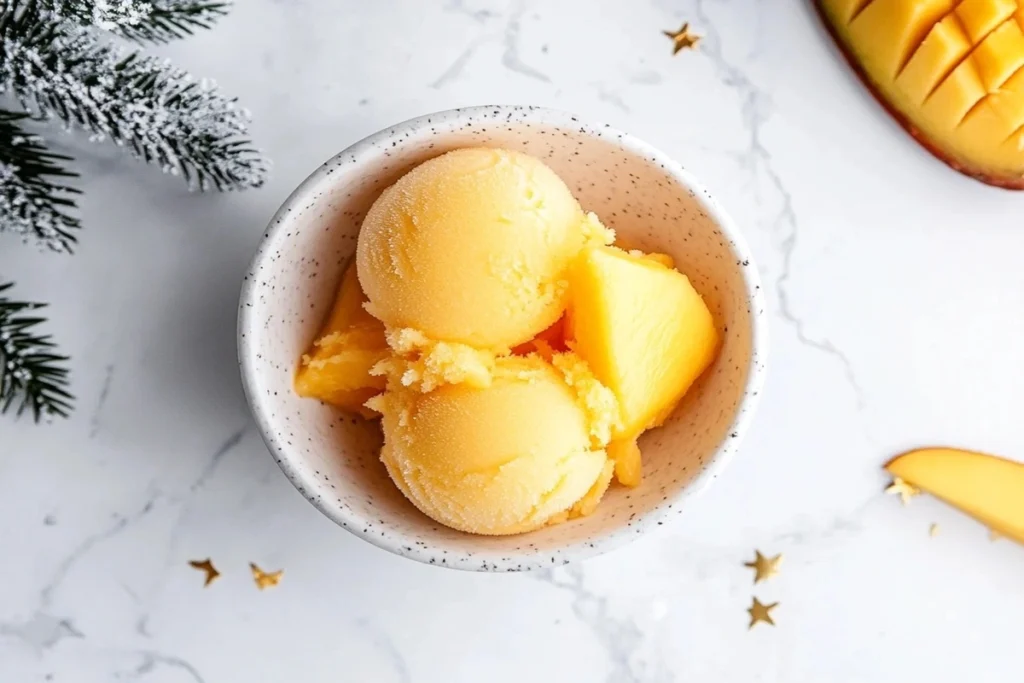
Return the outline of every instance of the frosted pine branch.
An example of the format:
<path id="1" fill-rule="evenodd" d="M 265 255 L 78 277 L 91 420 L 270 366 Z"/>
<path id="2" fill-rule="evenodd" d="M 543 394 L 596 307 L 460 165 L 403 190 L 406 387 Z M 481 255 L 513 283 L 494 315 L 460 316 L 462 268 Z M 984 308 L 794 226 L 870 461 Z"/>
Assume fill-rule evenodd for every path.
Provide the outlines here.
<path id="1" fill-rule="evenodd" d="M 10 232 L 29 240 L 33 240 L 55 251 L 69 251 L 76 238 L 74 233 L 79 227 L 79 219 L 68 212 L 76 207 L 72 196 L 80 191 L 61 183 L 59 179 L 78 175 L 61 167 L 61 162 L 70 161 L 69 157 L 49 152 L 39 137 L 25 132 L 18 124 L 28 115 L 0 110 L 0 232 Z"/>
<path id="2" fill-rule="evenodd" d="M 0 283 L 0 413 L 5 413 L 16 405 L 16 414 L 20 415 L 26 411 L 31 412 L 35 421 L 51 416 L 68 416 L 73 398 L 67 391 L 68 371 L 65 366 L 67 358 L 54 353 L 54 345 L 48 335 L 40 335 L 34 330 L 44 320 L 26 314 L 44 307 L 40 304 L 12 301 L 5 294 L 12 283 Z"/>
<path id="3" fill-rule="evenodd" d="M 76 22 L 114 32 L 137 42 L 165 42 L 190 35 L 197 29 L 208 28 L 228 11 L 231 2 L 212 2 L 205 0 L 36 0 L 43 9 Z"/>
<path id="4" fill-rule="evenodd" d="M 167 62 L 100 42 L 88 28 L 49 18 L 32 4 L 13 8 L 9 3 L 0 15 L 0 92 L 14 94 L 26 110 L 37 116 L 62 120 L 69 128 L 79 127 L 91 132 L 96 140 L 108 139 L 131 150 L 137 157 L 160 166 L 166 172 L 182 175 L 191 188 L 227 190 L 261 186 L 269 164 L 246 138 L 248 113 L 220 94 L 212 81 L 194 81 L 190 75 Z"/>

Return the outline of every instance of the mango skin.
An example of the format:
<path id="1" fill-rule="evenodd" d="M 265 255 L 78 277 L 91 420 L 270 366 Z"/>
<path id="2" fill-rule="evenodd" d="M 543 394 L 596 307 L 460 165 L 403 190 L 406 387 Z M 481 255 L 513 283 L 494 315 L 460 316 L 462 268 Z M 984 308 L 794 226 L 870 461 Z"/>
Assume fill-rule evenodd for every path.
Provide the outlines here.
<path id="1" fill-rule="evenodd" d="M 873 79 L 834 23 L 835 17 L 830 15 L 829 4 L 834 15 L 846 12 L 845 5 L 855 7 L 865 4 L 862 0 L 814 0 L 813 4 L 819 15 L 824 26 L 843 57 L 872 95 L 906 132 L 931 154 L 956 171 L 988 185 L 1010 190 L 1024 190 L 1024 130 L 1018 129 L 1002 144 L 1009 144 L 1015 139 L 1021 151 L 1021 162 L 1018 168 L 1012 170 L 988 168 L 982 159 L 984 150 L 969 154 L 955 154 L 944 145 L 944 141 L 926 132 L 918 122 L 889 98 Z M 1019 100 L 1024 104 L 1024 86 L 1020 92 L 1011 93 L 1013 102 Z M 1024 6 L 1019 3 L 1015 13 L 1019 23 L 1024 15 Z M 999 102 L 993 102 L 991 109 L 1001 106 Z M 972 41 L 972 51 L 978 47 L 977 42 Z M 1015 87 L 1021 79 L 1013 78 Z"/>

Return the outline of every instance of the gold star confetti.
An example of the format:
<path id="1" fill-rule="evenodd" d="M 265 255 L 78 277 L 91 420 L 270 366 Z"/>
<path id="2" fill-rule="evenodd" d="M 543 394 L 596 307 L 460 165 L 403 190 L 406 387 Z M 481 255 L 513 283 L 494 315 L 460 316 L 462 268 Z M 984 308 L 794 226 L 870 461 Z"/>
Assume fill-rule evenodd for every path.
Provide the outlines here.
<path id="1" fill-rule="evenodd" d="M 189 561 L 189 565 L 194 568 L 204 572 L 205 576 L 204 587 L 208 586 L 220 576 L 220 572 L 215 568 L 210 558 L 203 560 L 195 560 Z"/>
<path id="2" fill-rule="evenodd" d="M 782 558 L 782 553 L 772 557 L 766 557 L 757 550 L 755 550 L 755 559 L 751 562 L 744 563 L 744 566 L 754 569 L 756 573 L 754 580 L 755 584 L 773 577 L 777 575 Z"/>
<path id="3" fill-rule="evenodd" d="M 929 536 L 934 537 L 938 535 L 939 531 L 939 525 L 936 523 L 932 523 L 929 528 Z"/>
<path id="4" fill-rule="evenodd" d="M 885 489 L 885 493 L 899 495 L 904 506 L 908 505 L 911 498 L 920 494 L 920 489 L 916 488 L 899 477 L 895 477 L 892 483 Z"/>
<path id="5" fill-rule="evenodd" d="M 999 532 L 995 530 L 990 528 L 988 531 L 988 536 L 990 541 L 996 541 L 1004 538 L 1004 536 Z"/>
<path id="6" fill-rule="evenodd" d="M 765 605 L 759 602 L 757 598 L 755 597 L 751 606 L 748 610 L 751 618 L 748 629 L 752 629 L 758 622 L 763 622 L 773 626 L 776 625 L 771 616 L 771 611 L 778 606 L 778 602 Z"/>
<path id="7" fill-rule="evenodd" d="M 668 37 L 673 41 L 673 55 L 677 54 L 684 49 L 692 49 L 698 44 L 702 37 L 691 32 L 688 21 L 677 31 L 663 31 L 663 34 Z"/>
<path id="8" fill-rule="evenodd" d="M 250 567 L 252 572 L 255 583 L 260 590 L 270 587 L 278 585 L 283 575 L 283 570 L 278 570 L 274 572 L 265 572 L 254 563 L 250 563 Z"/>

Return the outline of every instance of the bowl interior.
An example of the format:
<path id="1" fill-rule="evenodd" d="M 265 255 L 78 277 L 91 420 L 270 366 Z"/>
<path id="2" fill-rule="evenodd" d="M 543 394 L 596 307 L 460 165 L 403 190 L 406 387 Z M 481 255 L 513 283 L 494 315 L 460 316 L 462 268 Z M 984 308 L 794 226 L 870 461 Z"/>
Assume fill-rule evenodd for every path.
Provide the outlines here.
<path id="1" fill-rule="evenodd" d="M 267 444 L 288 476 L 311 501 L 336 522 L 377 545 L 422 561 L 466 569 L 513 570 L 556 564 L 605 550 L 680 512 L 680 501 L 713 474 L 735 446 L 756 388 L 750 373 L 760 374 L 760 363 L 753 353 L 760 294 L 755 291 L 756 276 L 744 249 L 720 229 L 725 219 L 702 191 L 693 191 L 684 172 L 661 155 L 611 128 L 587 125 L 566 114 L 530 108 L 490 107 L 449 112 L 407 122 L 364 140 L 325 164 L 293 194 L 271 225 L 247 278 L 240 312 L 240 356 L 247 392 Z M 614 484 L 593 516 L 522 535 L 484 538 L 447 529 L 418 512 L 393 486 L 377 456 L 381 441 L 378 425 L 296 395 L 291 387 L 298 357 L 309 347 L 331 305 L 344 267 L 354 252 L 361 219 L 378 194 L 412 166 L 451 149 L 473 145 L 505 147 L 541 157 L 568 183 L 585 209 L 595 211 L 628 247 L 669 253 L 708 303 L 722 333 L 723 345 L 716 361 L 662 428 L 647 433 L 641 440 L 644 462 L 644 483 L 634 491 Z"/>

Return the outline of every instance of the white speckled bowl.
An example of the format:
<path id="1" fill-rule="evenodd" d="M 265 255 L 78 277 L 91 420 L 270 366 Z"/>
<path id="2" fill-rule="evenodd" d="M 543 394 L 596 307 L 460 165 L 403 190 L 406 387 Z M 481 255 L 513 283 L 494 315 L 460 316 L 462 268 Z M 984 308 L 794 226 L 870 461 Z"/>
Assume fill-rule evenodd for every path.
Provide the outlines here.
<path id="1" fill-rule="evenodd" d="M 763 380 L 767 327 L 758 276 L 739 231 L 703 188 L 672 159 L 625 133 L 560 112 L 533 107 L 491 106 L 455 110 L 429 115 L 392 126 L 349 147 L 316 170 L 285 202 L 268 227 L 243 284 L 239 311 L 238 348 L 243 385 L 263 438 L 286 475 L 309 500 L 336 523 L 373 544 L 418 561 L 466 570 L 513 571 L 556 565 L 607 551 L 685 512 L 685 501 L 714 480 L 737 448 L 749 422 Z M 614 484 L 593 516 L 508 538 L 475 536 L 444 528 L 416 510 L 391 483 L 378 456 L 381 439 L 378 426 L 294 393 L 292 382 L 298 358 L 309 346 L 330 307 L 344 267 L 354 252 L 361 220 L 378 194 L 414 165 L 453 148 L 477 145 L 513 148 L 542 158 L 568 183 L 585 209 L 595 211 L 631 247 L 669 253 L 705 298 L 725 338 L 719 357 L 665 425 L 643 436 L 644 482 L 633 491 Z"/>

